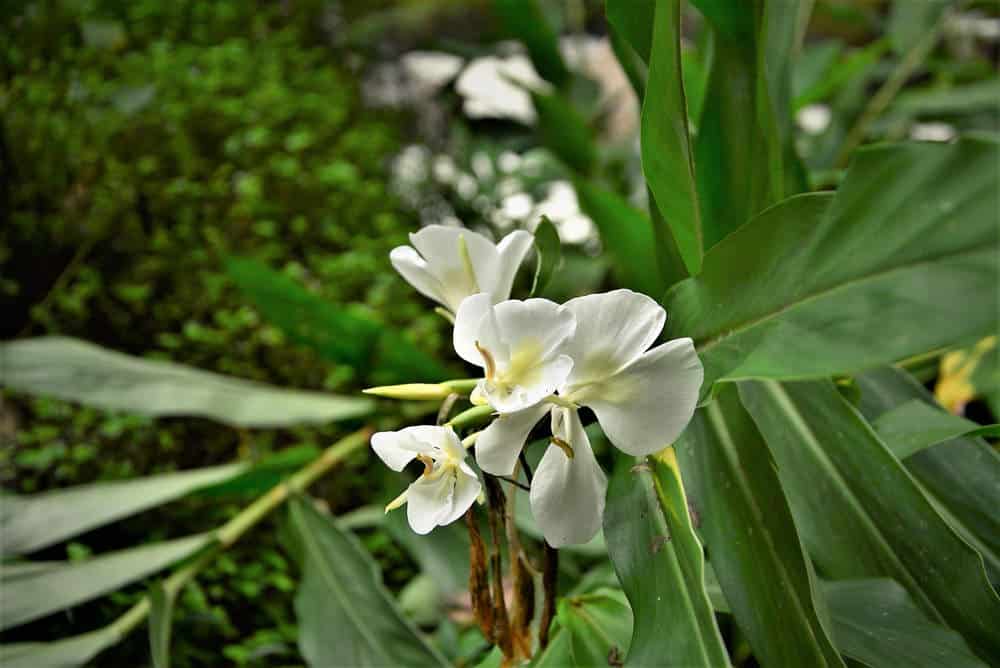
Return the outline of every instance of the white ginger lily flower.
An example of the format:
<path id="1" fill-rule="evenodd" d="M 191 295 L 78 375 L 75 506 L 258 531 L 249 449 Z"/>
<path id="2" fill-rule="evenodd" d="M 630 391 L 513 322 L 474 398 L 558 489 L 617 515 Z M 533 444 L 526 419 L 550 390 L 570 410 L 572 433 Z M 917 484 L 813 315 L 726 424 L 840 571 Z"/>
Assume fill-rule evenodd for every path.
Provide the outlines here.
<path id="1" fill-rule="evenodd" d="M 455 313 L 465 298 L 478 293 L 489 293 L 493 304 L 508 299 L 516 272 L 530 249 L 534 238 L 530 233 L 520 230 L 511 232 L 496 245 L 484 236 L 464 228 L 439 225 L 430 225 L 410 235 L 412 246 L 395 247 L 390 254 L 390 260 L 394 268 L 419 292 Z"/>
<path id="2" fill-rule="evenodd" d="M 535 406 L 549 397 L 569 379 L 573 362 L 570 357 L 561 353 L 561 349 L 576 327 L 573 315 L 563 307 L 546 299 L 508 300 L 495 305 L 487 292 L 464 299 L 456 314 L 453 341 L 456 352 L 465 360 L 484 369 L 485 377 L 477 385 L 473 395 L 473 400 L 483 400 L 502 415 Z"/>
<path id="3" fill-rule="evenodd" d="M 560 386 L 557 407 L 545 402 L 499 417 L 477 437 L 476 457 L 482 471 L 496 475 L 511 475 L 530 431 L 549 409 L 553 411 L 553 442 L 562 447 L 548 449 L 536 473 L 531 492 L 533 512 L 548 541 L 587 542 L 599 528 L 604 501 L 605 478 L 592 453 L 574 406 L 586 406 L 593 410 L 605 434 L 616 447 L 637 457 L 657 452 L 676 440 L 693 415 L 704 373 L 690 338 L 677 339 L 646 350 L 658 338 L 665 321 L 665 311 L 649 297 L 624 289 L 570 300 L 562 307 L 574 315 L 578 325 L 560 350 L 572 356 L 573 364 L 564 384 Z"/>
<path id="4" fill-rule="evenodd" d="M 409 524 L 417 534 L 427 534 L 436 526 L 446 525 L 461 517 L 481 494 L 481 483 L 473 470 L 465 461 L 465 449 L 452 428 L 433 426 L 412 426 L 399 431 L 375 433 L 371 440 L 372 447 L 385 464 L 395 471 L 400 471 L 415 458 L 424 463 L 424 472 L 404 492 L 386 507 L 386 513 L 406 503 Z"/>

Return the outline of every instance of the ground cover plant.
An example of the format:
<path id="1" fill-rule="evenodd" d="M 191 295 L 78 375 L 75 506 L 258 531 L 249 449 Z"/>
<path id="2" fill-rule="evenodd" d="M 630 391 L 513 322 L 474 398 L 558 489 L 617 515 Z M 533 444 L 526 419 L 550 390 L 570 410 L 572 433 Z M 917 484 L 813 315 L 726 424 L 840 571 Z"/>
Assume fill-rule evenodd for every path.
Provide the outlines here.
<path id="1" fill-rule="evenodd" d="M 248 8 L 238 3 L 33 6 L 13 18 L 22 35 L 4 54 L 5 290 L 12 303 L 0 354 L 4 399 L 1 657 L 5 666 L 151 665 L 466 666 L 985 666 L 1000 663 L 1000 562 L 997 346 L 1000 138 L 996 133 L 996 9 L 980 2 L 850 3 L 798 0 L 609 0 L 600 4 L 500 0 L 461 8 L 451 3 L 325 4 Z M 463 33 L 424 42 L 452 63 L 427 97 L 375 111 L 360 101 L 364 68 L 406 59 L 358 46 L 392 30 L 433 35 L 456 16 L 488 26 L 474 43 Z M 494 78 L 526 105 L 513 117 L 483 119 L 467 74 L 486 62 L 521 59 Z M 626 88 L 609 97 L 599 74 L 580 65 L 559 34 L 600 33 Z M 572 217 L 509 198 L 572 192 Z M 634 136 L 609 132 L 610 112 L 625 98 L 635 100 Z M 450 121 L 423 140 L 403 130 L 430 107 Z M 434 154 L 430 167 L 400 186 L 400 163 Z"/>

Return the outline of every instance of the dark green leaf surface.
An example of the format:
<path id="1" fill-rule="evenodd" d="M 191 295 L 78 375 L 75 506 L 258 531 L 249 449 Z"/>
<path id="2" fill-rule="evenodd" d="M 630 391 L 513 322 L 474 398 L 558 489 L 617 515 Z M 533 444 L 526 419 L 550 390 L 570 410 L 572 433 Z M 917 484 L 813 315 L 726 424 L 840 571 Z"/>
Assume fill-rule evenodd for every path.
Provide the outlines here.
<path id="1" fill-rule="evenodd" d="M 983 557 L 995 582 L 1000 584 L 1000 514 L 996 513 L 1000 505 L 1000 455 L 980 438 L 962 437 L 945 442 L 915 454 L 903 462 L 908 471 L 919 481 L 924 490 L 953 527 L 969 542 L 974 545 Z M 874 419 L 897 406 L 916 398 L 935 406 L 932 395 L 904 371 L 894 368 L 883 368 L 866 372 L 855 379 L 862 393 L 859 408 L 868 419 Z"/>
<path id="2" fill-rule="evenodd" d="M 719 379 L 819 377 L 858 370 L 919 354 L 994 331 L 999 282 L 995 249 L 998 242 L 998 150 L 994 141 L 966 139 L 950 145 L 910 144 L 861 150 L 838 194 L 798 195 L 768 210 L 706 254 L 702 275 L 677 284 L 666 296 L 668 337 L 693 336 L 706 369 L 704 393 Z"/>
<path id="3" fill-rule="evenodd" d="M 536 266 L 530 295 L 535 296 L 541 294 L 549 284 L 554 273 L 558 271 L 562 262 L 562 248 L 556 228 L 546 216 L 542 217 L 534 232 L 536 255 Z"/>
<path id="4" fill-rule="evenodd" d="M 120 482 L 95 483 L 23 496 L 8 496 L 4 498 L 2 514 L 3 555 L 26 554 L 95 528 L 168 502 L 198 489 L 227 480 L 247 470 L 248 466 L 242 463 L 153 476 Z"/>
<path id="5" fill-rule="evenodd" d="M 469 560 L 469 542 L 467 529 L 461 521 L 442 527 L 438 527 L 428 535 L 419 535 L 413 532 L 407 521 L 405 512 L 393 512 L 385 516 L 384 525 L 395 540 L 400 543 L 419 565 L 423 573 L 431 579 L 440 593 L 450 596 L 460 594 L 468 590 L 470 565 Z"/>
<path id="6" fill-rule="evenodd" d="M 644 62 L 649 63 L 652 48 L 654 17 L 655 9 L 657 4 L 655 0 L 606 0 L 605 7 L 607 19 L 621 37 L 625 39 L 632 48 Z M 664 4 L 671 5 L 672 1 Z"/>
<path id="7" fill-rule="evenodd" d="M 831 381 L 784 383 L 769 381 L 739 383 L 740 394 L 775 459 L 782 487 L 786 490 L 802 539 L 820 570 L 831 578 L 890 577 L 901 583 L 928 614 L 961 632 L 982 657 L 1000 658 L 1000 641 L 990 621 L 1000 618 L 1000 600 L 988 582 L 980 555 L 947 524 L 912 478 L 857 411 L 841 396 Z"/>
<path id="8" fill-rule="evenodd" d="M 562 58 L 559 48 L 558 36 L 549 23 L 536 0 L 494 0 L 494 8 L 510 34 L 515 37 L 524 44 L 535 67 L 540 76 L 556 86 L 562 86 L 568 82 L 571 75 Z"/>
<path id="9" fill-rule="evenodd" d="M 148 626 L 150 645 L 150 651 L 153 668 L 170 668 L 170 643 L 174 597 L 164 589 L 162 583 L 158 582 L 151 587 L 149 595 L 150 607 Z"/>
<path id="10" fill-rule="evenodd" d="M 299 648 L 309 665 L 318 668 L 382 668 L 386 666 L 446 666 L 447 662 L 422 639 L 415 628 L 404 619 L 381 582 L 376 564 L 353 537 L 340 531 L 331 519 L 321 514 L 307 498 L 298 497 L 290 502 L 290 524 L 301 550 L 303 578 L 294 603 L 299 624 Z"/>
<path id="11" fill-rule="evenodd" d="M 930 620 L 914 603 L 903 587 L 891 579 L 867 579 L 824 582 L 822 587 L 833 623 L 832 628 L 835 642 L 842 653 L 873 668 L 984 668 L 984 664 L 970 650 L 959 634 Z"/>
<path id="12" fill-rule="evenodd" d="M 21 392 L 73 401 L 100 408 L 154 416 L 199 416 L 242 427 L 278 427 L 354 418 L 370 413 L 375 403 L 366 398 L 343 397 L 316 392 L 294 391 L 204 371 L 169 362 L 148 360 L 119 353 L 79 340 L 65 337 L 39 337 L 0 344 L 0 384 Z"/>
<path id="13" fill-rule="evenodd" d="M 629 640 L 632 633 L 633 615 L 622 591 L 606 589 L 599 589 L 591 593 L 567 597 L 559 601 L 557 615 L 560 630 L 552 644 L 539 660 L 537 666 L 569 666 L 583 668 L 607 665 L 612 665 L 611 660 L 621 661 L 629 650 Z M 561 647 L 568 654 L 569 662 L 560 661 L 561 652 L 557 652 Z M 566 636 L 561 642 L 566 645 L 560 645 L 559 636 Z"/>
<path id="14" fill-rule="evenodd" d="M 116 590 L 125 585 L 148 576 L 193 554 L 212 541 L 211 533 L 132 548 L 102 555 L 77 562 L 66 563 L 58 568 L 4 582 L 0 629 L 8 629 Z"/>
<path id="15" fill-rule="evenodd" d="M 579 174 L 586 176 L 591 173 L 597 160 L 597 149 L 592 132 L 585 119 L 574 107 L 568 98 L 558 92 L 544 93 L 532 91 L 532 97 L 538 117 L 537 128 L 541 143 L 568 166 Z"/>
<path id="16" fill-rule="evenodd" d="M 724 386 L 715 402 L 697 411 L 693 421 L 676 446 L 684 483 L 708 550 L 708 556 L 735 617 L 763 666 L 843 666 L 825 630 L 814 594 L 814 577 L 797 535 L 794 523 L 767 449 L 749 416 L 743 411 L 734 387 Z"/>
<path id="17" fill-rule="evenodd" d="M 677 247 L 690 276 L 700 271 L 703 251 L 701 220 L 695 178 L 695 167 L 688 125 L 688 117 L 681 60 L 681 20 L 679 0 L 665 0 L 657 3 L 653 19 L 652 43 L 645 97 L 642 104 L 641 133 L 641 150 L 643 170 L 654 201 L 667 225 L 653 227 L 659 246 Z"/>
<path id="18" fill-rule="evenodd" d="M 888 32 L 894 51 L 901 56 L 911 49 L 929 32 L 934 29 L 944 12 L 951 6 L 958 4 L 953 0 L 894 0 L 888 23 Z"/>
<path id="19" fill-rule="evenodd" d="M 366 316 L 328 302 L 304 288 L 291 278 L 254 260 L 246 258 L 229 258 L 226 263 L 227 272 L 236 285 L 260 310 L 264 316 L 295 342 L 311 348 L 328 360 L 370 372 L 373 380 L 381 384 L 440 381 L 448 375 L 440 363 L 422 351 L 397 332 Z"/>
<path id="20" fill-rule="evenodd" d="M 717 626 L 711 603 L 705 590 L 703 550 L 691 524 L 686 497 L 676 468 L 654 458 L 648 458 L 632 468 L 621 466 L 610 482 L 604 520 L 604 530 L 610 556 L 636 619 L 632 633 L 631 646 L 624 665 L 640 667 L 666 666 L 718 668 L 729 664 L 728 655 Z M 673 452 L 669 451 L 668 459 L 673 460 Z"/>
<path id="21" fill-rule="evenodd" d="M 620 285 L 656 297 L 663 283 L 660 274 L 653 231 L 650 220 L 618 195 L 598 184 L 577 178 L 574 182 L 581 208 L 595 223 L 607 253 L 612 257 Z"/>
<path id="22" fill-rule="evenodd" d="M 911 399 L 880 415 L 872 424 L 880 437 L 898 459 L 904 459 L 915 453 L 933 445 L 962 436 L 1000 436 L 1000 425 L 983 426 L 959 416 L 951 414 L 920 399 Z"/>

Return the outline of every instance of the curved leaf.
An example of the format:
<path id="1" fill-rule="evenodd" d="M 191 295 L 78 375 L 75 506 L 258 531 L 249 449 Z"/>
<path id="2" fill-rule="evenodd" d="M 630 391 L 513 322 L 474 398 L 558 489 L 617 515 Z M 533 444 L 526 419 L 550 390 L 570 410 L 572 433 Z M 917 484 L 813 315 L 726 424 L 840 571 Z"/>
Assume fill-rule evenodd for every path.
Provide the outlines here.
<path id="1" fill-rule="evenodd" d="M 0 664 L 5 668 L 76 668 L 87 663 L 105 649 L 121 641 L 122 636 L 113 624 L 95 631 L 47 643 L 19 643 L 0 646 Z"/>
<path id="2" fill-rule="evenodd" d="M 56 490 L 30 495 L 4 497 L 2 521 L 0 527 L 3 536 L 2 547 L 3 555 L 24 554 L 49 546 L 89 530 L 157 506 L 183 496 L 195 490 L 228 480 L 249 469 L 246 464 L 232 464 L 118 482 L 98 483 Z"/>
<path id="3" fill-rule="evenodd" d="M 185 415 L 206 417 L 241 427 L 277 427 L 355 418 L 370 413 L 374 405 L 368 398 L 341 397 L 322 393 L 289 390 L 200 370 L 169 362 L 143 359 L 108 350 L 80 340 L 64 337 L 39 337 L 0 344 L 0 383 L 14 390 L 73 401 L 100 408 L 124 411 L 157 417 Z"/>
<path id="4" fill-rule="evenodd" d="M 989 584 L 980 555 L 944 521 L 913 479 L 852 406 L 843 399 L 831 381 L 780 383 L 772 381 L 740 382 L 740 394 L 775 459 L 782 487 L 786 490 L 803 542 L 823 573 L 834 578 L 891 577 L 905 587 L 928 614 L 961 632 L 980 655 L 995 662 L 1000 658 L 1000 641 L 990 620 L 1000 619 L 1000 600 Z"/>
<path id="5" fill-rule="evenodd" d="M 303 579 L 294 603 L 299 624 L 299 648 L 309 665 L 319 668 L 342 666 L 381 668 L 385 666 L 447 666 L 447 662 L 421 638 L 415 628 L 405 620 L 380 581 L 377 566 L 354 538 L 340 531 L 331 519 L 319 513 L 308 499 L 297 497 L 290 502 L 290 524 L 301 550 Z"/>
<path id="6" fill-rule="evenodd" d="M 951 414 L 920 399 L 911 399 L 880 415 L 872 424 L 879 436 L 898 459 L 904 459 L 933 445 L 962 436 L 1000 436 L 1000 425 L 983 426 L 959 416 Z"/>
<path id="7" fill-rule="evenodd" d="M 203 534 L 109 553 L 78 562 L 68 563 L 33 575 L 5 581 L 0 616 L 0 630 L 14 627 L 116 590 L 124 585 L 143 578 L 195 553 L 213 540 L 212 534 Z"/>
<path id="8" fill-rule="evenodd" d="M 174 595 L 166 590 L 161 582 L 156 582 L 149 592 L 150 608 L 148 623 L 151 656 L 153 668 L 170 668 L 170 642 L 174 599 Z"/>
<path id="9" fill-rule="evenodd" d="M 534 232 L 536 255 L 536 266 L 530 295 L 535 296 L 543 292 L 562 263 L 562 249 L 558 232 L 548 217 L 543 215 Z"/>
<path id="10" fill-rule="evenodd" d="M 740 404 L 735 387 L 723 386 L 715 402 L 699 410 L 675 448 L 691 504 L 700 519 L 701 532 L 708 549 L 708 556 L 735 617 L 763 666 L 844 666 L 824 627 L 823 609 L 816 606 L 823 601 L 814 597 L 814 576 L 801 546 L 792 517 L 766 448 L 755 426 Z"/>
<path id="11" fill-rule="evenodd" d="M 625 666 L 664 666 L 717 668 L 729 665 L 728 655 L 717 627 L 712 606 L 704 587 L 704 558 L 702 548 L 690 520 L 687 502 L 671 448 L 661 455 L 667 463 L 651 457 L 633 467 L 621 467 L 611 479 L 604 518 L 604 530 L 610 556 L 636 618 Z"/>
<path id="12" fill-rule="evenodd" d="M 954 144 L 912 144 L 862 150 L 837 195 L 819 194 L 795 196 L 761 214 L 706 254 L 702 274 L 676 285 L 666 296 L 668 337 L 694 337 L 707 372 L 703 392 L 719 379 L 819 377 L 873 367 L 983 335 L 995 329 L 995 307 L 1000 299 L 997 255 L 999 192 L 995 186 L 1000 160 L 996 141 L 964 139 Z"/>

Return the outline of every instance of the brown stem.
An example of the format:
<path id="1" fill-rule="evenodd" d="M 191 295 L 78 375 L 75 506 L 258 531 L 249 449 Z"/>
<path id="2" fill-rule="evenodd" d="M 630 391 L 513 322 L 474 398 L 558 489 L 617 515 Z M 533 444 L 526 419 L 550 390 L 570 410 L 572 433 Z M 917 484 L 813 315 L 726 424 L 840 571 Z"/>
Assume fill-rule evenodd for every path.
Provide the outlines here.
<path id="1" fill-rule="evenodd" d="M 494 641 L 500 648 L 505 660 L 513 659 L 514 654 L 509 619 L 504 595 L 502 563 L 500 544 L 502 533 L 502 526 L 505 509 L 505 495 L 498 481 L 488 474 L 485 478 L 489 511 L 489 521 L 492 543 L 492 550 L 490 559 L 493 590 L 494 622 Z"/>
<path id="2" fill-rule="evenodd" d="M 544 541 L 544 553 L 543 574 L 542 578 L 544 594 L 543 608 L 539 626 L 539 642 L 540 648 L 544 649 L 548 643 L 551 623 L 555 615 L 557 587 L 558 563 L 558 551 Z"/>
<path id="3" fill-rule="evenodd" d="M 469 509 L 465 515 L 465 521 L 469 532 L 470 542 L 470 572 L 469 587 L 471 604 L 474 617 L 488 643 L 494 643 L 494 623 L 493 604 L 490 592 L 490 585 L 485 545 L 480 532 L 473 507 Z"/>

